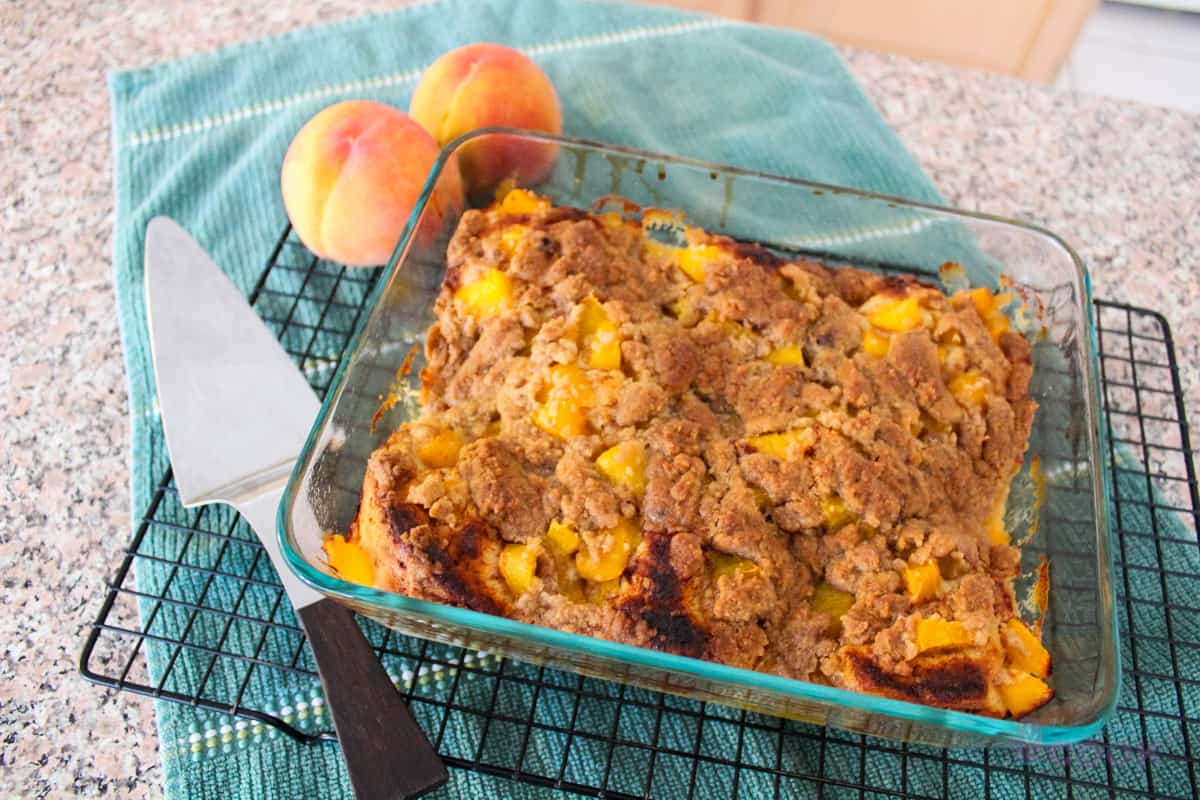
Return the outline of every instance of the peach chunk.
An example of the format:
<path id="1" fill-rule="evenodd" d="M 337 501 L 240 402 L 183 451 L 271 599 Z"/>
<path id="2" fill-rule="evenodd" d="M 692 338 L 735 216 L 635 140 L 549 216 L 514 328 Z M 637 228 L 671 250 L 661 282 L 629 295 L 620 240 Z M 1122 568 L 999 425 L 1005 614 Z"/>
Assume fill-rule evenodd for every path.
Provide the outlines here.
<path id="1" fill-rule="evenodd" d="M 515 49 L 493 43 L 476 43 L 460 47 L 441 56 L 423 74 L 413 94 L 409 112 L 441 145 L 475 129 L 492 126 L 507 126 L 557 134 L 562 130 L 562 116 L 558 96 L 548 77 L 534 62 Z M 459 151 L 463 178 L 472 193 L 490 192 L 507 178 L 521 185 L 533 184 L 544 178 L 552 168 L 557 152 L 556 146 L 521 141 L 511 137 L 494 136 L 472 143 Z"/>
<path id="2" fill-rule="evenodd" d="M 289 219 L 303 243 L 318 256 L 352 266 L 373 266 L 388 262 L 440 149 L 424 129 L 399 110 L 385 104 L 368 101 L 346 101 L 329 106 L 310 119 L 295 136 L 284 158 L 281 176 L 282 195 Z M 432 216 L 425 219 L 434 228 L 440 225 L 442 216 L 461 207 L 461 181 L 454 166 L 447 168 L 429 207 Z"/>

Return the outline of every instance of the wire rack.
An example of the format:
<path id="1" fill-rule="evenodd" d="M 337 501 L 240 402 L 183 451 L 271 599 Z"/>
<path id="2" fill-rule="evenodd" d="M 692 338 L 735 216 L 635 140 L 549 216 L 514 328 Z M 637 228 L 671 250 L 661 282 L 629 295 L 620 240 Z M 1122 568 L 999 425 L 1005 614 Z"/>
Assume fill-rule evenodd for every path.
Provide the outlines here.
<path id="1" fill-rule="evenodd" d="M 1030 797 L 1196 796 L 1200 782 L 1200 670 L 1186 671 L 1200 656 L 1200 562 L 1197 558 L 1197 486 L 1170 329 L 1161 314 L 1116 303 L 1098 302 L 1097 312 L 1112 478 L 1141 491 L 1117 493 L 1117 605 L 1123 645 L 1123 688 L 1115 717 L 1098 738 L 1070 748 L 947 750 L 890 742 L 589 679 L 547 668 L 411 639 L 363 621 L 364 629 L 448 765 L 597 797 L 934 797 L 974 793 L 1012 797 L 1014 785 Z M 163 460 L 158 486 L 112 578 L 80 659 L 83 676 L 104 686 L 243 718 L 310 744 L 334 739 L 323 723 L 252 702 L 255 686 L 317 684 L 303 635 L 253 534 L 230 513 L 181 515 L 171 472 Z M 321 396 L 355 330 L 379 271 L 352 270 L 318 261 L 286 229 L 273 249 L 250 298 Z M 145 588 L 134 581 L 136 568 L 166 569 L 167 579 Z M 216 547 L 216 559 L 199 564 L 187 555 L 201 543 Z M 226 569 L 227 557 L 236 553 L 249 558 L 249 569 Z M 156 625 L 156 621 L 173 615 L 185 625 Z"/>

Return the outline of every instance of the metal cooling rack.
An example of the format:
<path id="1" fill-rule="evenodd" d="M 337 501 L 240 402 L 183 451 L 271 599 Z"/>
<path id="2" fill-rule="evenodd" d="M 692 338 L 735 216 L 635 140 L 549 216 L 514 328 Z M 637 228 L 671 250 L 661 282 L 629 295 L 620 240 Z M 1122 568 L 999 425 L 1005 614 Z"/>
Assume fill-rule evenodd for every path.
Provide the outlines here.
<path id="1" fill-rule="evenodd" d="M 362 625 L 448 765 L 597 797 L 630 798 L 722 795 L 730 797 L 936 797 L 954 794 L 1010 795 L 1015 782 L 1030 797 L 1197 796 L 1200 767 L 1200 679 L 1180 667 L 1200 660 L 1200 573 L 1178 567 L 1195 562 L 1200 504 L 1171 333 L 1161 314 L 1121 304 L 1098 302 L 1097 310 L 1109 447 L 1121 442 L 1128 457 L 1112 459 L 1112 477 L 1132 476 L 1145 493 L 1116 499 L 1117 606 L 1122 634 L 1123 688 L 1116 715 L 1099 738 L 1068 748 L 948 750 L 890 742 L 626 687 L 404 637 L 365 621 Z M 179 504 L 170 470 L 163 464 L 156 491 L 110 583 L 79 660 L 85 678 L 108 687 L 248 719 L 310 744 L 335 738 L 292 713 L 248 704 L 248 687 L 317 681 L 303 636 L 253 535 L 232 516 L 193 514 L 185 524 L 167 510 Z M 354 270 L 318 261 L 286 229 L 274 247 L 250 299 L 322 396 L 356 327 L 379 270 Z M 170 568 L 168 581 L 151 593 L 138 589 L 132 576 L 139 562 Z M 189 544 L 218 544 L 216 560 L 201 565 L 188 558 Z M 201 615 L 222 621 L 214 641 L 192 636 Z M 154 621 L 171 613 L 186 620 L 182 635 L 164 635 Z M 235 550 L 253 553 L 249 570 L 226 570 L 222 558 Z M 233 604 L 216 608 L 207 593 L 214 582 L 224 583 Z M 1183 521 L 1187 536 L 1170 535 L 1163 520 L 1172 513 Z M 145 652 L 156 650 L 159 678 L 151 679 Z M 736 735 L 733 752 L 712 745 Z M 231 646 L 237 628 L 251 645 Z M 519 741 L 518 749 L 488 744 Z"/>

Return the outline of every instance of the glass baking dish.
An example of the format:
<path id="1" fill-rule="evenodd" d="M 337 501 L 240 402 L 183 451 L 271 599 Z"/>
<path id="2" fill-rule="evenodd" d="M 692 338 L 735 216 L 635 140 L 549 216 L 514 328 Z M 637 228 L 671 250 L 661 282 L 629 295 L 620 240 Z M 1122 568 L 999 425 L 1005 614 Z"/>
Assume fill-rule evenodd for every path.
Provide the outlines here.
<path id="1" fill-rule="evenodd" d="M 1113 710 L 1119 681 L 1111 576 L 1108 484 L 1103 463 L 1093 315 L 1087 273 L 1079 257 L 1058 236 L 1024 223 L 837 187 L 586 141 L 501 129 L 475 131 L 448 145 L 438 159 L 391 260 L 368 301 L 369 314 L 338 371 L 289 483 L 277 518 L 283 551 L 291 568 L 312 587 L 403 633 L 659 690 L 862 733 L 941 746 L 1075 742 L 1098 732 Z M 423 338 L 445 269 L 445 246 L 459 214 L 440 215 L 429 201 L 458 150 L 471 143 L 510 135 L 559 149 L 555 170 L 534 189 L 557 204 L 589 208 L 615 194 L 641 206 L 683 210 L 692 225 L 787 252 L 880 270 L 918 273 L 934 283 L 1010 288 L 1023 298 L 1013 323 L 1033 335 L 1034 376 L 1031 391 L 1039 406 L 1025 463 L 1013 482 L 1005 520 L 1016 542 L 1024 542 L 1018 597 L 1029 595 L 1043 556 L 1050 564 L 1044 640 L 1053 657 L 1054 701 L 1020 721 L 1002 720 L 893 700 L 573 634 L 349 583 L 332 574 L 320 545 L 325 534 L 346 531 L 357 510 L 364 467 L 371 452 L 401 423 L 417 414 Z M 948 260 L 964 268 L 939 275 L 938 267 Z"/>

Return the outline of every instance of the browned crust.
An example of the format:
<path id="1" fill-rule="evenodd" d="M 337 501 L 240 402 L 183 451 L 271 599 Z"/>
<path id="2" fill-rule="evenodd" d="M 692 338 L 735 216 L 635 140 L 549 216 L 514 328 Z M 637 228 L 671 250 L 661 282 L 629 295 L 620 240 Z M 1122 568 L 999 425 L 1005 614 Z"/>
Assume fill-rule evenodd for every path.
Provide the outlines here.
<path id="1" fill-rule="evenodd" d="M 1037 567 L 1037 579 L 1032 594 L 1034 603 L 1040 612 L 1035 629 L 1040 636 L 1049 606 L 1050 564 L 1043 554 Z"/>
<path id="2" fill-rule="evenodd" d="M 503 615 L 511 610 L 505 590 L 496 576 L 496 564 L 502 543 L 496 531 L 484 520 L 470 519 L 456 529 L 431 520 L 426 509 L 416 504 L 400 501 L 410 477 L 403 464 L 398 463 L 384 451 L 373 456 L 365 477 L 359 512 L 350 532 L 351 540 L 362 544 L 380 560 L 380 554 L 388 553 L 388 557 L 376 565 L 383 587 L 415 597 L 457 605 L 486 613 Z"/>
<path id="3" fill-rule="evenodd" d="M 649 631 L 649 644 L 657 649 L 694 657 L 703 657 L 707 651 L 710 633 L 696 618 L 693 611 L 685 602 L 684 587 L 671 565 L 669 556 L 670 536 L 659 533 L 649 533 L 646 538 L 648 557 L 639 560 L 631 581 L 631 590 L 618 601 L 618 609 L 636 622 L 646 626 Z"/>
<path id="4" fill-rule="evenodd" d="M 384 510 L 384 516 L 388 532 L 394 542 L 399 544 L 410 530 L 429 523 L 429 518 L 424 508 L 412 503 L 399 503 L 386 506 Z"/>
<path id="5" fill-rule="evenodd" d="M 770 250 L 756 243 L 733 240 L 726 240 L 725 247 L 735 258 L 746 259 L 766 269 L 776 270 L 788 262 Z"/>
<path id="6" fill-rule="evenodd" d="M 500 582 L 487 577 L 494 574 L 501 543 L 496 531 L 481 520 L 470 520 L 456 530 L 440 525 L 419 525 L 397 536 L 395 548 L 399 568 L 410 577 L 404 588 L 404 593 L 492 614 L 503 615 L 511 608 Z"/>
<path id="7" fill-rule="evenodd" d="M 904 675 L 882 668 L 865 648 L 854 647 L 844 650 L 846 686 L 850 688 L 896 699 L 944 708 L 988 713 L 989 688 L 994 683 L 993 660 L 982 654 L 956 654 L 917 659 L 913 664 L 911 674 Z"/>

